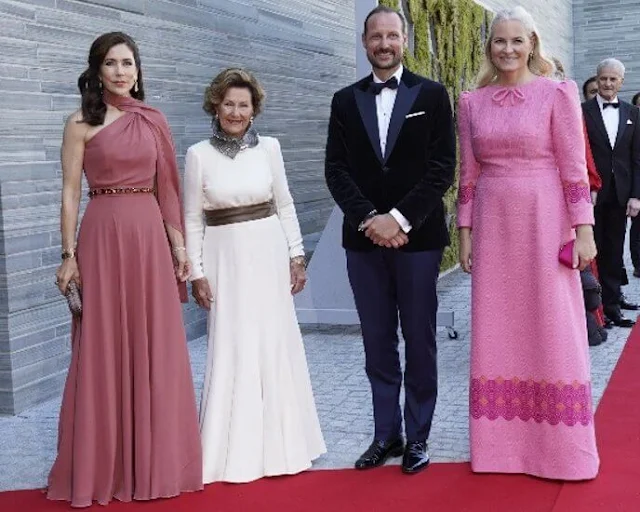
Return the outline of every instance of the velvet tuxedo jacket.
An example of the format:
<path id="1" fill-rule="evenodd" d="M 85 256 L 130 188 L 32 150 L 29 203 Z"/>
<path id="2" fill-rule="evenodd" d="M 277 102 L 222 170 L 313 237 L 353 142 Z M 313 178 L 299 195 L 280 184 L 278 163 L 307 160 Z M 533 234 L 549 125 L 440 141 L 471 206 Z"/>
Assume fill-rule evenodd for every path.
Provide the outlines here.
<path id="1" fill-rule="evenodd" d="M 343 233 L 343 247 L 354 251 L 370 251 L 376 247 L 357 227 L 374 208 L 379 213 L 386 213 L 395 207 L 410 223 L 412 228 L 408 234 L 409 242 L 400 250 L 417 251 L 440 249 L 449 244 L 449 237 L 442 198 L 454 181 L 456 147 L 450 99 L 445 88 L 440 84 L 412 73 L 405 68 L 400 81 L 389 127 L 385 155 L 381 154 L 375 95 L 367 90 L 373 79 L 371 75 L 335 93 L 332 103 L 326 150 L 325 175 L 329 190 L 344 214 Z"/>
<path id="2" fill-rule="evenodd" d="M 582 104 L 583 111 L 589 139 L 595 163 L 602 180 L 602 188 L 599 193 L 599 197 L 606 198 L 616 197 L 620 206 L 625 206 L 629 198 L 640 198 L 640 109 L 620 100 L 618 133 L 614 147 L 612 149 L 597 99 L 595 98 Z M 614 185 L 616 190 L 611 190 Z"/>

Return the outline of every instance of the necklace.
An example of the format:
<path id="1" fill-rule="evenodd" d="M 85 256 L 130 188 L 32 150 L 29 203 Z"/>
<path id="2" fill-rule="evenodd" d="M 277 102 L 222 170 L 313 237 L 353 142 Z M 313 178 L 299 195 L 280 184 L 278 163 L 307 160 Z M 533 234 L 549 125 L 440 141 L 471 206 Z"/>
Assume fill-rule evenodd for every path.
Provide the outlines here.
<path id="1" fill-rule="evenodd" d="M 218 120 L 214 119 L 212 126 L 213 133 L 210 142 L 213 147 L 226 156 L 232 159 L 242 150 L 255 147 L 258 143 L 258 133 L 251 125 L 249 128 L 241 138 L 230 137 L 220 128 L 220 124 Z"/>

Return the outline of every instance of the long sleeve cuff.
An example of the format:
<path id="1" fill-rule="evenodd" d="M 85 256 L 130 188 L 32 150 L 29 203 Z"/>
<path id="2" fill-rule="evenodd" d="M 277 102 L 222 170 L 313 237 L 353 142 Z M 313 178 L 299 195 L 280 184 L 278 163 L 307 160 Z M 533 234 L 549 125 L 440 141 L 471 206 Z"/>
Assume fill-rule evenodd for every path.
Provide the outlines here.
<path id="1" fill-rule="evenodd" d="M 400 226 L 404 233 L 409 233 L 413 227 L 408 220 L 404 216 L 400 211 L 394 208 L 389 211 L 389 214 L 393 216 Z"/>
<path id="2" fill-rule="evenodd" d="M 205 277 L 204 273 L 202 268 L 198 266 L 194 266 L 194 267 L 188 280 L 191 282 Z"/>

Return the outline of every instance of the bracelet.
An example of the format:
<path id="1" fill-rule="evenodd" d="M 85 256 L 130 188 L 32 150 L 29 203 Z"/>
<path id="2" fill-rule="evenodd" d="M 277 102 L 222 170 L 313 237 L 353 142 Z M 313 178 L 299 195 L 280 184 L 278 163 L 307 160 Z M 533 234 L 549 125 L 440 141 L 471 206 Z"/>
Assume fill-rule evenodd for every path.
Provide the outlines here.
<path id="1" fill-rule="evenodd" d="M 63 260 L 72 258 L 76 258 L 75 257 L 76 252 L 74 248 L 70 248 L 72 249 L 64 249 L 61 254 L 61 259 Z"/>
<path id="2" fill-rule="evenodd" d="M 182 246 L 178 247 L 176 247 L 172 249 L 174 253 L 177 252 L 182 251 L 186 251 L 186 247 Z"/>
<path id="3" fill-rule="evenodd" d="M 297 256 L 290 259 L 290 262 L 294 264 L 304 266 L 302 267 L 306 269 L 307 265 L 305 256 L 301 255 Z"/>

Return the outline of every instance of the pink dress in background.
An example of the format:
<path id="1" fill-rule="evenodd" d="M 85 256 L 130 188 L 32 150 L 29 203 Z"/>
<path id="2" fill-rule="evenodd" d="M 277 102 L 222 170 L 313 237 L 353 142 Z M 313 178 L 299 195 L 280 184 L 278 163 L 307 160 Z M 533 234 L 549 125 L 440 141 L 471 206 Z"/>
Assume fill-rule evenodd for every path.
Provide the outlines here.
<path id="1" fill-rule="evenodd" d="M 72 357 L 60 414 L 58 455 L 49 477 L 48 495 L 50 499 L 71 501 L 72 506 L 90 506 L 94 500 L 104 505 L 114 498 L 123 501 L 168 497 L 202 488 L 202 462 L 196 405 L 179 295 L 161 209 L 153 193 L 102 195 L 90 200 L 83 218 L 78 239 L 78 262 L 82 280 L 83 315 L 80 321 L 74 321 L 72 333 Z M 145 116 L 135 110 L 135 100 L 118 108 L 134 108 L 100 131 L 85 146 L 84 168 L 90 187 L 153 187 L 156 176 L 157 149 L 153 131 Z M 164 197 L 180 197 L 178 189 L 171 194 L 164 192 Z M 179 211 L 179 203 L 172 206 L 168 200 L 166 207 Z"/>
<path id="2" fill-rule="evenodd" d="M 578 271 L 563 266 L 558 260 L 559 247 L 576 236 L 572 227 L 594 222 L 587 174 L 581 112 L 575 83 L 538 78 L 528 84 L 510 88 L 489 86 L 461 96 L 458 121 L 461 151 L 461 168 L 458 214 L 458 227 L 472 227 L 472 300 L 470 410 L 471 466 L 475 472 L 525 473 L 550 479 L 577 480 L 595 478 L 599 465 L 594 431 L 590 371 L 584 303 Z"/>

